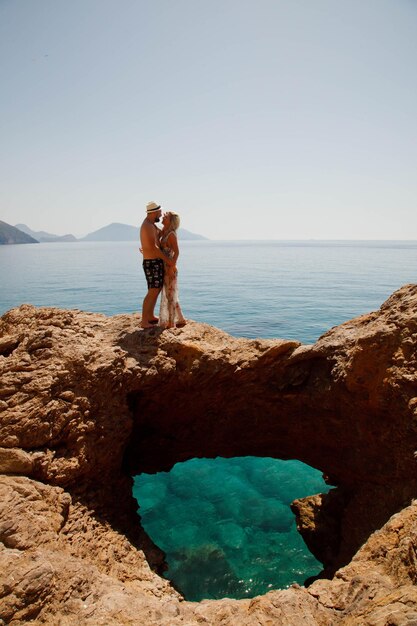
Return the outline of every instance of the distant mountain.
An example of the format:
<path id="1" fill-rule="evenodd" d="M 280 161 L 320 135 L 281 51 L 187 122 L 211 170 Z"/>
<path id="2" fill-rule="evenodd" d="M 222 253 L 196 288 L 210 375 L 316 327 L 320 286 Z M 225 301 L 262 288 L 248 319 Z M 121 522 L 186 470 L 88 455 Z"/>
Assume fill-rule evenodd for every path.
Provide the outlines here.
<path id="1" fill-rule="evenodd" d="M 120 223 L 112 223 L 88 234 L 80 240 L 87 241 L 130 241 L 138 239 L 138 227 L 128 225 Z"/>
<path id="2" fill-rule="evenodd" d="M 185 229 L 180 227 L 178 230 L 178 233 L 179 239 L 184 240 L 208 240 L 208 238 L 198 234 L 193 233 Z"/>
<path id="3" fill-rule="evenodd" d="M 0 220 L 0 245 L 9 244 L 39 243 L 36 239 L 19 229 Z"/>
<path id="4" fill-rule="evenodd" d="M 84 241 L 137 241 L 139 237 L 139 227 L 118 223 L 112 223 L 95 231 L 90 233 L 81 239 Z M 203 240 L 207 238 L 191 232 L 183 228 L 179 228 L 178 233 L 180 240 Z"/>
<path id="5" fill-rule="evenodd" d="M 15 227 L 20 230 L 34 238 L 43 243 L 48 242 L 72 242 L 77 240 L 72 234 L 68 234 L 63 236 L 54 235 L 44 231 L 34 231 L 24 224 L 16 224 Z"/>

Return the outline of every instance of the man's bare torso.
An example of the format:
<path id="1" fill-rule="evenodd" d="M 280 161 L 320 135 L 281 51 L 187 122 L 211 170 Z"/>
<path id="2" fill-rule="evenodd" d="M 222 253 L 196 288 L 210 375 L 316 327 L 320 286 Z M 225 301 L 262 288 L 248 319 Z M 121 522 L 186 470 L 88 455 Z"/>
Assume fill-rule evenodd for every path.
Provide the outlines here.
<path id="1" fill-rule="evenodd" d="M 143 256 L 144 259 L 152 259 L 161 257 L 159 246 L 159 231 L 156 226 L 147 219 L 145 219 L 142 224 L 140 231 L 140 237 Z"/>

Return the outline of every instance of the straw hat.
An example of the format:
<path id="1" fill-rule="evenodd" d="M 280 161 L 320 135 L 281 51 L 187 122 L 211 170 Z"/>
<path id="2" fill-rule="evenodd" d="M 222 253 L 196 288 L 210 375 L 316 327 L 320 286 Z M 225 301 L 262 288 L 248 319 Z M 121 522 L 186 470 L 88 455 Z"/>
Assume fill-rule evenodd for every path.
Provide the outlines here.
<path id="1" fill-rule="evenodd" d="M 154 202 L 149 202 L 146 206 L 146 212 L 149 213 L 155 212 L 161 209 L 161 206 L 157 204 Z"/>

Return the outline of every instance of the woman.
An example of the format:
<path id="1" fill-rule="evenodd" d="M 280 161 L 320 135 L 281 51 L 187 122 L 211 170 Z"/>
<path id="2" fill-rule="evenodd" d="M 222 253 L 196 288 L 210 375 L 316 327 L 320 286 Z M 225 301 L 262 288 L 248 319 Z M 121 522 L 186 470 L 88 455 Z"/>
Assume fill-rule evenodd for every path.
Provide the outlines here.
<path id="1" fill-rule="evenodd" d="M 159 319 L 160 326 L 167 328 L 171 328 L 175 326 L 182 327 L 187 323 L 183 316 L 179 302 L 178 293 L 177 271 L 176 264 L 179 254 L 178 242 L 176 232 L 180 224 L 180 219 L 178 214 L 173 212 L 166 212 L 163 216 L 162 220 L 163 228 L 160 235 L 160 244 L 162 251 L 175 262 L 171 267 L 165 264 L 164 281 L 162 292 Z"/>

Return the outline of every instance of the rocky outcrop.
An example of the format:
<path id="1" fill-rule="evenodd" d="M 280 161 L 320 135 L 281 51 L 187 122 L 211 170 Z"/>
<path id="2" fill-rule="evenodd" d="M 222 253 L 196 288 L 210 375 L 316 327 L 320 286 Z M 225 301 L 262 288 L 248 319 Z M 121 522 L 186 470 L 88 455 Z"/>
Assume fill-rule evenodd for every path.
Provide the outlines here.
<path id="1" fill-rule="evenodd" d="M 310 347 L 293 341 L 235 339 L 205 324 L 189 323 L 184 329 L 142 331 L 135 315 L 107 316 L 24 305 L 4 315 L 0 323 L 0 490 L 0 614 L 5 623 L 97 624 L 297 624 L 373 624 L 410 624 L 417 619 L 416 579 L 417 575 L 416 497 L 417 403 L 417 286 L 407 286 L 393 294 L 380 310 L 333 328 Z M 306 588 L 295 586 L 251 600 L 187 603 L 161 576 L 163 555 L 141 529 L 131 491 L 133 474 L 171 469 L 174 463 L 195 457 L 242 456 L 246 455 L 297 458 L 321 470 L 335 487 L 327 496 L 317 495 L 293 503 L 300 530 L 313 553 L 323 562 L 325 577 Z"/>

